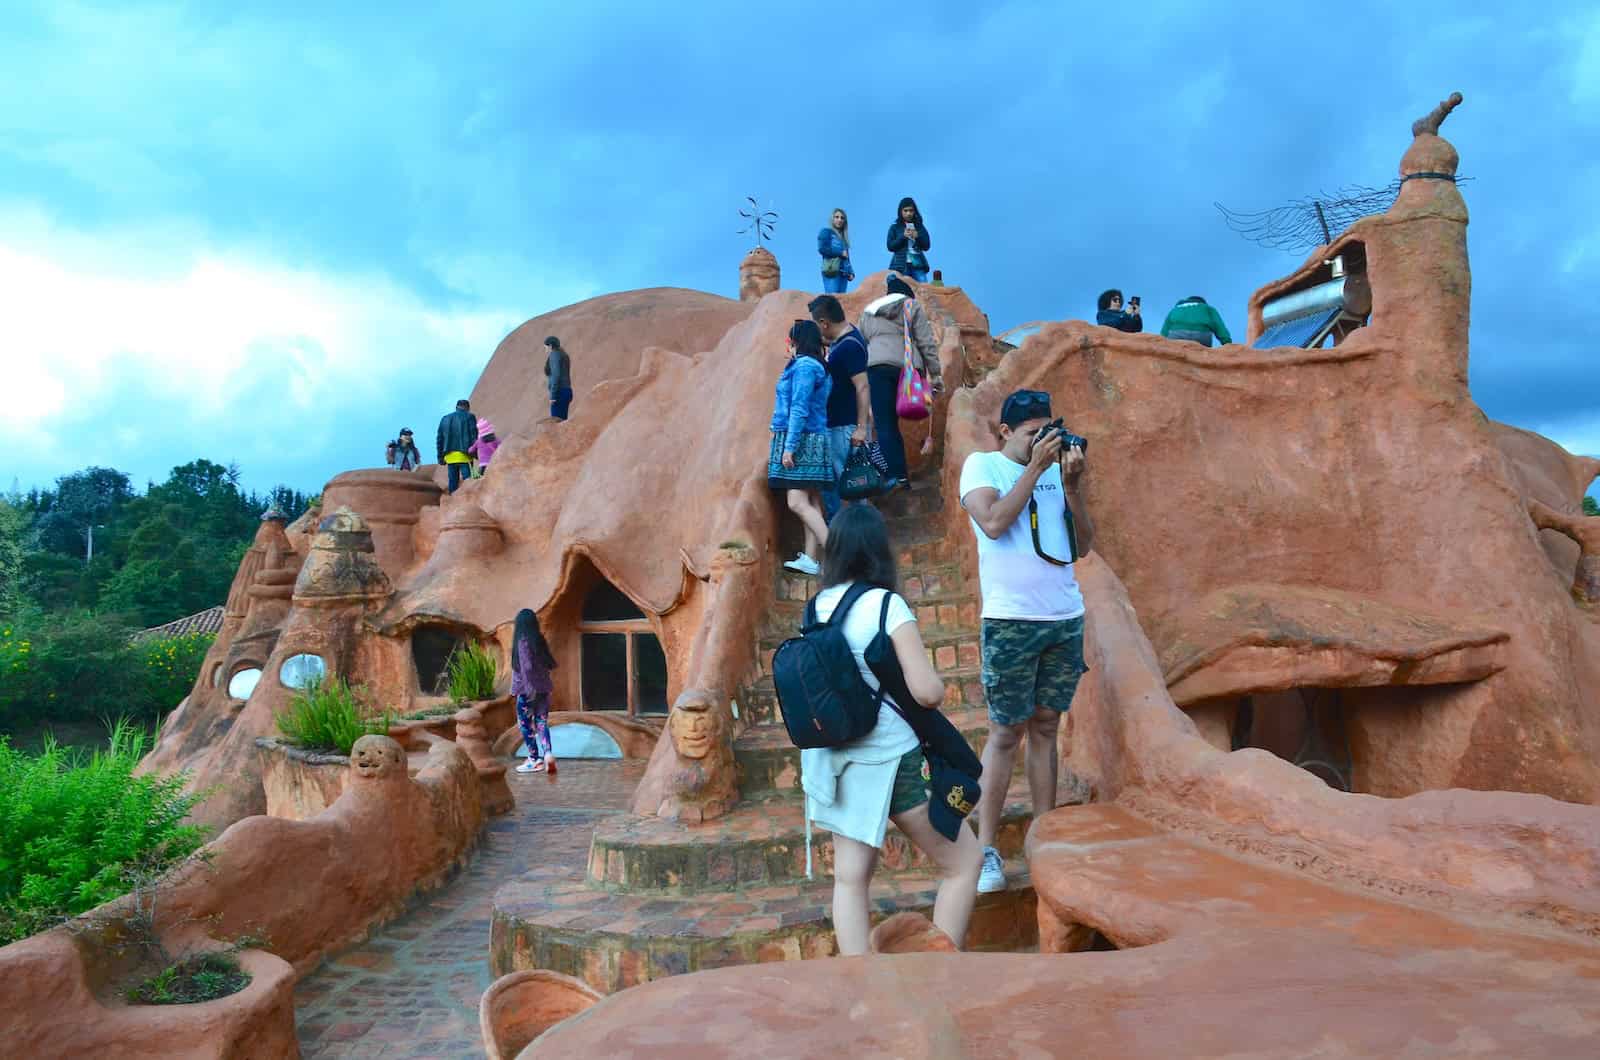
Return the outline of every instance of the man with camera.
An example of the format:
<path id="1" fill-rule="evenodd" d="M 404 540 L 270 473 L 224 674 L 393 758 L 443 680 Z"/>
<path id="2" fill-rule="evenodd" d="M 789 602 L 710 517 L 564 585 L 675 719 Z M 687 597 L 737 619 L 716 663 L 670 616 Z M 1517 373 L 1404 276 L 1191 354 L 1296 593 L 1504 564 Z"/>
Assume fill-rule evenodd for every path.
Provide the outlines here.
<path id="1" fill-rule="evenodd" d="M 982 601 L 982 675 L 990 726 L 982 757 L 982 797 L 977 808 L 978 834 L 985 853 L 978 891 L 993 892 L 1006 887 L 1002 861 L 994 845 L 1018 746 L 1026 735 L 1025 765 L 1035 817 L 1054 808 L 1058 773 L 1057 733 L 1061 714 L 1069 709 L 1083 666 L 1084 603 L 1071 565 L 1092 547 L 1094 529 L 1080 491 L 1088 443 L 1053 420 L 1049 393 L 1021 389 L 1005 399 L 1000 414 L 1000 451 L 971 453 L 962 467 L 960 501 L 970 516 L 977 540 Z"/>

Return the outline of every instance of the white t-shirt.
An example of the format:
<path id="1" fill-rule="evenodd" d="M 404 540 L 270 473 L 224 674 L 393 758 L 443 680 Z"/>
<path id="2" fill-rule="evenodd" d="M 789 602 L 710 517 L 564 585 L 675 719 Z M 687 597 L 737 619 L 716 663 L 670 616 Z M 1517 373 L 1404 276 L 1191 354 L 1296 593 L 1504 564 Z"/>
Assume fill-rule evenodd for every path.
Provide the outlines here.
<path id="1" fill-rule="evenodd" d="M 886 695 L 875 726 L 869 733 L 838 751 L 849 750 L 849 759 L 859 761 L 877 761 L 901 755 L 921 745 L 905 718 L 888 703 L 890 697 Z M 864 652 L 878 632 L 878 621 L 887 589 L 875 588 L 864 592 L 853 605 L 843 622 L 842 632 L 853 653 L 860 673 L 867 685 L 876 692 L 880 684 L 864 659 Z M 901 625 L 916 620 L 907 603 L 897 594 L 889 594 L 890 601 L 884 629 L 891 636 Z M 819 621 L 826 621 L 851 584 L 846 583 L 822 589 L 816 596 L 816 614 Z M 918 704 L 910 704 L 906 709 L 920 709 Z"/>
<path id="2" fill-rule="evenodd" d="M 1081 616 L 1085 609 L 1073 567 L 1054 565 L 1039 557 L 1034 550 L 1026 505 L 1015 522 L 997 539 L 992 539 L 969 517 L 977 540 L 983 618 L 1040 621 L 1056 621 Z M 1040 545 L 1048 555 L 1070 560 L 1071 549 L 1064 522 L 1066 503 L 1059 464 L 1053 464 L 1039 477 L 1032 494 L 1038 505 Z M 993 488 L 1003 497 L 1023 475 L 1026 468 L 999 451 L 971 453 L 963 465 L 959 488 L 963 504 L 974 489 Z"/>

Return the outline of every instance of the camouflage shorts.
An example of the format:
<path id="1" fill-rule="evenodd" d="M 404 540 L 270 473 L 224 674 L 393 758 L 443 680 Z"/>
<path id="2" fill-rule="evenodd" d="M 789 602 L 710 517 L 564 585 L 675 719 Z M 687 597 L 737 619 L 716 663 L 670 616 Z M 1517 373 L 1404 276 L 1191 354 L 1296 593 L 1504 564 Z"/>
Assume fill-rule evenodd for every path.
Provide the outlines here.
<path id="1" fill-rule="evenodd" d="M 1027 621 L 984 618 L 981 631 L 982 657 L 981 680 L 985 690 L 990 723 L 1011 726 L 1027 721 L 1038 707 L 1063 712 L 1069 708 L 1082 673 L 1086 670 L 1083 653 L 1084 617 L 1054 621 Z"/>
<path id="2" fill-rule="evenodd" d="M 893 785 L 889 811 L 891 817 L 908 811 L 929 801 L 928 781 L 925 776 L 925 759 L 920 747 L 904 755 L 899 762 Z"/>

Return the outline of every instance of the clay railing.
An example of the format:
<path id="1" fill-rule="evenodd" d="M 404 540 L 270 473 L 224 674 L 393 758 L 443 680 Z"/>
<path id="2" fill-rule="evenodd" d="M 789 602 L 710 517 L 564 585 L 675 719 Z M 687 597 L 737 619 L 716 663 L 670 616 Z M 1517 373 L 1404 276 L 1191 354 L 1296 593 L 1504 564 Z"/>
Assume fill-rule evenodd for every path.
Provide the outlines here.
<path id="1" fill-rule="evenodd" d="M 1591 606 L 1600 603 L 1600 517 L 1572 515 L 1560 512 L 1538 501 L 1530 501 L 1528 507 L 1530 516 L 1537 527 L 1560 532 L 1578 544 L 1580 551 L 1570 592 L 1576 602 L 1585 606 Z"/>

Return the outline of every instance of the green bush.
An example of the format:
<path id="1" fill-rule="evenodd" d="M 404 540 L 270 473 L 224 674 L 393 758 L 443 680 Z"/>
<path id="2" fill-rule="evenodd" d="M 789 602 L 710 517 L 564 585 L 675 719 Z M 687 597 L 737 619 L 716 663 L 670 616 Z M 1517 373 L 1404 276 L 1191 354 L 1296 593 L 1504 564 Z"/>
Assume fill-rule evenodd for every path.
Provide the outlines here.
<path id="1" fill-rule="evenodd" d="M 389 712 L 370 717 L 365 702 L 365 688 L 352 686 L 342 679 L 326 677 L 315 685 L 295 693 L 286 712 L 276 715 L 277 727 L 288 741 L 305 749 L 348 755 L 356 741 L 364 735 L 385 733 L 393 720 Z"/>
<path id="2" fill-rule="evenodd" d="M 0 926 L 0 945 L 21 938 L 129 892 L 137 874 L 160 873 L 198 848 L 204 840 L 204 829 L 181 822 L 202 795 L 184 793 L 185 776 L 133 775 L 148 741 L 143 730 L 121 721 L 111 731 L 108 747 L 89 756 L 63 750 L 48 739 L 39 755 L 25 755 L 0 736 Z"/>
<path id="3" fill-rule="evenodd" d="M 447 665 L 449 694 L 454 701 L 461 702 L 493 698 L 497 672 L 497 660 L 489 651 L 475 643 L 469 643 L 457 648 L 452 654 Z"/>
<path id="4" fill-rule="evenodd" d="M 0 627 L 0 666 L 4 666 L 4 680 L 0 682 L 0 724 L 18 729 L 51 721 L 79 722 L 131 714 L 154 716 L 155 711 L 145 709 L 141 667 L 129 644 L 129 629 L 115 618 L 82 612 L 47 617 L 34 613 Z"/>
<path id="5" fill-rule="evenodd" d="M 117 617 L 80 613 L 46 616 L 36 612 L 0 625 L 0 726 L 17 731 L 55 722 L 81 723 L 119 716 L 154 723 L 174 708 L 190 690 L 214 635 L 198 633 L 132 643 L 130 629 Z"/>
<path id="6" fill-rule="evenodd" d="M 236 957 L 230 952 L 211 952 L 195 955 L 169 965 L 127 993 L 131 1003 L 156 1005 L 204 1002 L 235 994 L 249 984 L 251 976 L 243 971 Z"/>
<path id="7" fill-rule="evenodd" d="M 204 659 L 215 639 L 215 633 L 194 632 L 158 639 L 147 639 L 135 645 L 142 658 L 143 703 L 153 718 L 158 719 L 174 708 L 191 691 Z"/>

